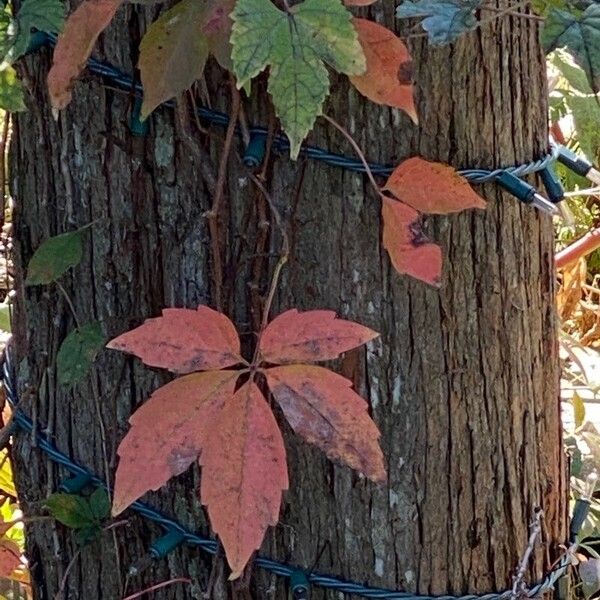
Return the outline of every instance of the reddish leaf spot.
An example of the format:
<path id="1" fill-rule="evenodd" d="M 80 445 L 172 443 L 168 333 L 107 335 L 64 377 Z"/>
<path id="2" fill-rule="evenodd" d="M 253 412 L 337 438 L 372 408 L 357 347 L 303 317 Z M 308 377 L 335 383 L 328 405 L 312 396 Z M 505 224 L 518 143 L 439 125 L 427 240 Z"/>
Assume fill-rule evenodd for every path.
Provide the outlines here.
<path id="1" fill-rule="evenodd" d="M 71 99 L 71 91 L 73 82 L 79 75 L 91 53 L 97 39 L 101 32 L 107 27 L 123 0 L 86 0 L 69 16 L 62 33 L 59 37 L 54 53 L 52 67 L 48 75 L 48 84 L 51 103 L 55 109 L 62 109 L 68 105 Z"/>
<path id="2" fill-rule="evenodd" d="M 351 82 L 361 93 L 374 102 L 402 109 L 409 115 L 414 122 L 418 121 L 413 95 L 413 89 L 411 79 L 411 57 L 404 43 L 390 30 L 370 20 L 355 18 L 353 21 L 367 61 L 367 70 L 363 75 L 350 77 Z"/>
<path id="3" fill-rule="evenodd" d="M 438 245 L 429 242 L 421 230 L 419 213 L 402 203 L 389 198 L 384 198 L 382 204 L 383 236 L 383 244 L 396 271 L 401 274 L 407 274 L 435 286 L 439 286 L 441 282 L 442 254 L 441 249 Z"/>

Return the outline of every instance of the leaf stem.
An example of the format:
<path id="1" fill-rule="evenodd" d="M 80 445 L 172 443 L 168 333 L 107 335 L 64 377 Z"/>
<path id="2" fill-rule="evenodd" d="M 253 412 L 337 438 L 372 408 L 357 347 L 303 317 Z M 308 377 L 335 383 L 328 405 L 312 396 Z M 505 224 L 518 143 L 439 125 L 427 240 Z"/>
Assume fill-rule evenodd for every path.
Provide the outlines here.
<path id="1" fill-rule="evenodd" d="M 80 322 L 78 318 L 77 314 L 72 301 L 70 297 L 65 289 L 59 281 L 55 282 L 65 299 L 68 305 L 74 320 L 75 324 L 78 329 L 80 328 Z"/>
<path id="2" fill-rule="evenodd" d="M 279 259 L 275 266 L 266 300 L 263 308 L 262 319 L 254 354 L 251 364 L 251 368 L 254 372 L 258 364 L 260 349 L 260 343 L 268 322 L 270 311 L 281 273 L 283 268 L 288 261 L 290 252 L 289 237 L 280 214 L 271 196 L 264 185 L 261 180 L 248 170 L 247 174 L 250 178 L 260 190 L 267 201 L 276 225 L 281 232 L 282 240 L 282 246 Z"/>
<path id="3" fill-rule="evenodd" d="M 224 194 L 228 163 L 234 137 L 240 109 L 240 95 L 232 79 L 231 83 L 232 93 L 232 103 L 231 114 L 226 133 L 223 150 L 220 160 L 212 207 L 206 214 L 208 218 L 212 252 L 212 264 L 215 304 L 218 311 L 222 313 L 223 307 L 222 294 L 223 270 L 219 232 L 219 210 Z"/>
<path id="4" fill-rule="evenodd" d="M 376 193 L 381 197 L 387 197 L 382 191 L 375 179 L 371 169 L 359 145 L 348 131 L 339 123 L 331 117 L 327 115 L 322 115 L 322 117 L 337 129 L 349 142 L 352 146 L 361 162 L 362 162 L 370 182 Z"/>
<path id="5" fill-rule="evenodd" d="M 190 585 L 193 583 L 189 578 L 178 577 L 156 584 L 145 589 L 123 598 L 122 600 L 135 600 L 143 595 L 148 593 L 165 587 L 171 585 L 175 583 L 184 583 Z"/>

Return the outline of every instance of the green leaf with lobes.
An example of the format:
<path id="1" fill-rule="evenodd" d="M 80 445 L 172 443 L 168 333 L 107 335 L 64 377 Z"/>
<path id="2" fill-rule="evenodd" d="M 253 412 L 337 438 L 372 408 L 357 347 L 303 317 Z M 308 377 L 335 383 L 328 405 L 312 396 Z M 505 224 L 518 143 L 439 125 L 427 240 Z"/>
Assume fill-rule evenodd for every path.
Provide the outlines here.
<path id="1" fill-rule="evenodd" d="M 473 208 L 485 209 L 486 205 L 485 201 L 472 189 L 467 180 L 463 177 L 453 168 L 445 164 L 427 161 L 419 157 L 414 157 L 402 162 L 393 172 L 388 179 L 383 189 L 390 192 L 402 202 L 423 213 L 430 214 L 447 214 Z"/>
<path id="2" fill-rule="evenodd" d="M 238 0 L 231 16 L 234 22 L 231 36 L 233 68 L 238 81 L 238 87 L 242 87 L 267 67 L 270 67 L 268 90 L 272 96 L 276 112 L 290 141 L 290 153 L 292 158 L 297 158 L 301 144 L 322 111 L 323 104 L 329 92 L 329 79 L 325 63 L 338 72 L 357 76 L 365 72 L 366 60 L 352 22 L 352 15 L 339 0 L 307 0 L 293 6 L 287 11 L 278 10 L 269 0 Z"/>
<path id="3" fill-rule="evenodd" d="M 117 449 L 120 459 L 115 480 L 113 514 L 118 514 L 147 491 L 157 489 L 198 459 L 202 467 L 201 500 L 207 506 L 212 526 L 221 540 L 234 578 L 239 576 L 253 552 L 260 546 L 267 527 L 277 522 L 281 501 L 281 493 L 288 485 L 284 446 L 274 417 L 266 400 L 251 378 L 235 391 L 240 375 L 248 375 L 249 369 L 219 370 L 241 362 L 239 340 L 233 325 L 226 316 L 201 305 L 196 311 L 185 309 L 164 309 L 163 315 L 112 341 L 110 347 L 133 353 L 152 366 L 161 366 L 180 373 L 203 369 L 213 370 L 186 375 L 160 388 L 130 418 L 131 428 Z M 377 334 L 366 327 L 340 319 L 331 311 L 309 311 L 302 313 L 292 309 L 273 320 L 264 331 L 259 346 L 260 361 L 253 368 L 265 374 L 294 429 L 308 441 L 320 447 L 333 459 L 358 469 L 377 483 L 386 479 L 377 427 L 369 418 L 364 401 L 350 389 L 351 382 L 324 369 L 302 365 L 266 368 L 261 364 L 306 360 L 327 360 L 373 339 Z"/>
<path id="4" fill-rule="evenodd" d="M 69 333 L 61 345 L 57 355 L 57 376 L 59 384 L 69 386 L 81 380 L 89 371 L 97 355 L 103 347 L 106 340 L 99 322 L 95 321 L 77 328 Z"/>
<path id="5" fill-rule="evenodd" d="M 567 49 L 574 59 L 584 70 L 592 88 L 597 94 L 600 90 L 600 4 L 593 3 L 581 14 L 575 14 L 563 10 L 551 9 L 545 21 L 542 38 L 546 52 L 563 47 Z"/>
<path id="6" fill-rule="evenodd" d="M 396 16 L 403 19 L 416 17 L 422 19 L 421 25 L 427 33 L 431 44 L 445 44 L 455 41 L 459 36 L 476 28 L 478 24 L 475 12 L 482 4 L 482 0 L 405 0 L 397 9 Z"/>
<path id="7" fill-rule="evenodd" d="M 61 277 L 68 269 L 79 264 L 83 256 L 83 228 L 74 231 L 61 234 L 50 238 L 43 242 L 29 261 L 27 272 L 26 285 L 32 285 L 49 284 Z"/>
<path id="8" fill-rule="evenodd" d="M 270 368 L 265 371 L 269 387 L 275 399 L 281 407 L 289 423 L 296 433 L 308 441 L 322 449 L 330 460 L 343 463 L 360 472 L 373 481 L 381 483 L 387 479 L 383 456 L 379 443 L 380 433 L 367 411 L 368 406 L 364 399 L 352 390 L 352 382 L 341 376 L 322 367 L 300 364 Z"/>
<path id="9" fill-rule="evenodd" d="M 400 202 L 385 196 L 382 200 L 383 246 L 387 251 L 393 266 L 398 273 L 410 275 L 433 286 L 439 287 L 441 283 L 442 255 L 440 246 L 430 242 L 422 232 L 420 214 L 412 208 Z"/>
<path id="10" fill-rule="evenodd" d="M 55 47 L 53 58 L 53 64 L 48 75 L 48 85 L 51 104 L 55 110 L 63 109 L 68 105 L 71 99 L 72 84 L 79 75 L 91 53 L 98 37 L 111 21 L 119 7 L 123 4 L 124 0 L 84 0 L 69 17 Z"/>
<path id="11" fill-rule="evenodd" d="M 164 309 L 161 317 L 147 320 L 143 325 L 112 340 L 106 347 L 134 354 L 150 366 L 165 368 L 175 373 L 183 374 L 201 370 L 220 369 L 244 362 L 240 354 L 240 342 L 235 327 L 225 315 L 202 305 L 196 310 L 171 308 Z"/>
<path id="12" fill-rule="evenodd" d="M 144 91 L 144 98 L 141 111 L 141 119 L 146 118 L 158 105 L 184 92 L 202 75 L 209 53 L 213 53 L 223 68 L 230 68 L 231 64 L 229 39 L 231 30 L 231 21 L 229 16 L 235 0 L 181 0 L 172 8 L 164 13 L 149 28 L 140 45 L 139 67 Z"/>
<path id="13" fill-rule="evenodd" d="M 361 75 L 350 75 L 349 79 L 359 92 L 374 102 L 404 110 L 414 122 L 418 121 L 413 95 L 412 76 L 412 60 L 408 50 L 405 45 L 393 32 L 373 21 L 365 19 L 355 18 L 353 22 L 358 34 L 359 40 L 365 54 L 367 67 L 365 73 Z"/>

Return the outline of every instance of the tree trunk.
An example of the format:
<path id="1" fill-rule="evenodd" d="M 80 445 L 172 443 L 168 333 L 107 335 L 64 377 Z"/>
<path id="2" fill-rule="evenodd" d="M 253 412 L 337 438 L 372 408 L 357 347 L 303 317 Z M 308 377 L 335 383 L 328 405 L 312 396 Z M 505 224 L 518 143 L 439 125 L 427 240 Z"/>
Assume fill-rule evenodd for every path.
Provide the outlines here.
<path id="1" fill-rule="evenodd" d="M 489 201 L 489 209 L 427 220 L 428 231 L 443 247 L 446 265 L 440 291 L 396 274 L 381 246 L 380 204 L 363 176 L 308 160 L 272 155 L 266 173 L 266 182 L 290 232 L 291 254 L 273 310 L 327 308 L 379 331 L 382 337 L 334 365 L 369 402 L 380 431 L 390 479 L 386 487 L 376 487 L 345 468 L 333 466 L 317 451 L 286 432 L 291 488 L 286 495 L 280 525 L 268 535 L 262 554 L 371 585 L 428 593 L 488 592 L 507 588 L 526 541 L 534 506 L 542 506 L 546 516 L 545 548 L 551 556 L 564 539 L 566 491 L 560 427 L 556 325 L 553 302 L 552 222 L 491 185 L 479 189 Z M 82 323 L 98 318 L 108 339 L 171 306 L 215 305 L 214 245 L 223 248 L 223 305 L 250 343 L 257 328 L 261 302 L 279 249 L 279 238 L 262 196 L 234 156 L 230 158 L 218 240 L 212 240 L 206 216 L 213 200 L 205 172 L 222 156 L 222 129 L 207 137 L 185 110 L 159 109 L 151 118 L 147 137 L 134 137 L 129 127 L 133 99 L 90 76 L 77 84 L 72 105 L 53 121 L 45 85 L 51 54 L 45 50 L 25 60 L 21 70 L 30 91 L 28 111 L 16 117 L 10 175 L 15 204 L 15 259 L 18 277 L 17 341 L 23 407 L 60 449 L 101 475 L 104 471 L 101 446 L 106 445 L 112 478 L 116 464 L 116 447 L 127 431 L 129 415 L 167 376 L 117 352 L 102 351 L 90 376 L 69 391 L 56 384 L 55 363 L 58 347 L 75 322 L 57 286 L 23 288 L 23 273 L 32 253 L 46 238 L 94 221 L 86 236 L 84 261 L 61 280 Z M 365 101 L 342 79 L 335 79 L 326 111 L 348 127 L 371 161 L 395 164 L 413 153 L 459 166 L 487 168 L 528 161 L 545 153 L 547 144 L 545 67 L 535 20 L 508 16 L 496 20 L 452 46 L 434 49 L 419 39 L 411 40 L 420 124 L 416 129 L 403 114 Z M 119 559 L 110 534 L 83 550 L 66 581 L 65 598 L 119 600 L 129 567 L 143 557 L 161 530 L 133 515 L 129 526 L 116 529 Z M 35 598 L 54 599 L 76 547 L 69 530 L 44 520 L 26 527 Z M 212 563 L 198 548 L 181 547 L 127 582 L 129 593 L 173 577 L 191 577 L 193 587 L 176 584 L 154 593 L 153 599 L 202 598 Z M 13 446 L 19 493 L 26 513 L 40 513 L 40 503 L 66 475 L 21 435 Z M 155 10 L 127 6 L 101 39 L 98 57 L 133 73 L 137 43 Z M 209 533 L 197 490 L 199 471 L 196 467 L 145 500 L 194 529 Z M 227 112 L 232 105 L 227 76 L 212 68 L 197 100 Z M 321 122 L 310 140 L 325 148 L 353 154 L 339 133 Z M 250 123 L 267 124 L 271 114 L 261 82 L 246 110 Z M 369 11 L 372 17 L 394 29 L 393 2 L 381 2 Z M 273 581 L 256 569 L 254 597 L 266 598 Z M 221 572 L 213 597 L 223 599 L 230 594 Z M 547 554 L 539 551 L 534 576 L 548 567 Z M 272 598 L 286 598 L 285 585 L 278 579 Z M 313 599 L 341 597 L 313 590 Z M 103 441 L 96 400 L 106 429 Z"/>

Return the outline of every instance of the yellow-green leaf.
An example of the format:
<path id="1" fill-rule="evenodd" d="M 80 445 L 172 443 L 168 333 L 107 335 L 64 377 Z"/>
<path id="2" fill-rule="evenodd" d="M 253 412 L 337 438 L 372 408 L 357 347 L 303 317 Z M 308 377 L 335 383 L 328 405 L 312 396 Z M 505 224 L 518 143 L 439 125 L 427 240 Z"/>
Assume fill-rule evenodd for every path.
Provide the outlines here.
<path id="1" fill-rule="evenodd" d="M 574 414 L 574 418 L 575 426 L 579 427 L 583 424 L 585 420 L 585 416 L 586 412 L 584 403 L 582 399 L 577 392 L 574 392 L 571 401 L 573 408 Z"/>
<path id="2" fill-rule="evenodd" d="M 240 88 L 270 65 L 269 89 L 277 114 L 290 141 L 290 152 L 293 159 L 298 156 L 301 144 L 322 111 L 322 107 L 329 91 L 329 80 L 325 63 L 337 72 L 358 76 L 366 71 L 365 57 L 355 29 L 352 24 L 352 15 L 339 0 L 307 0 L 292 7 L 287 11 L 280 10 L 268 0 L 238 0 L 232 15 L 234 23 L 231 37 L 233 66 Z"/>
<path id="3" fill-rule="evenodd" d="M 202 75 L 209 52 L 213 53 L 222 66 L 228 69 L 230 61 L 229 39 L 231 24 L 229 16 L 234 0 L 181 0 L 150 26 L 140 45 L 139 65 L 144 92 L 144 99 L 141 111 L 141 119 L 145 118 L 160 104 L 184 92 Z"/>

